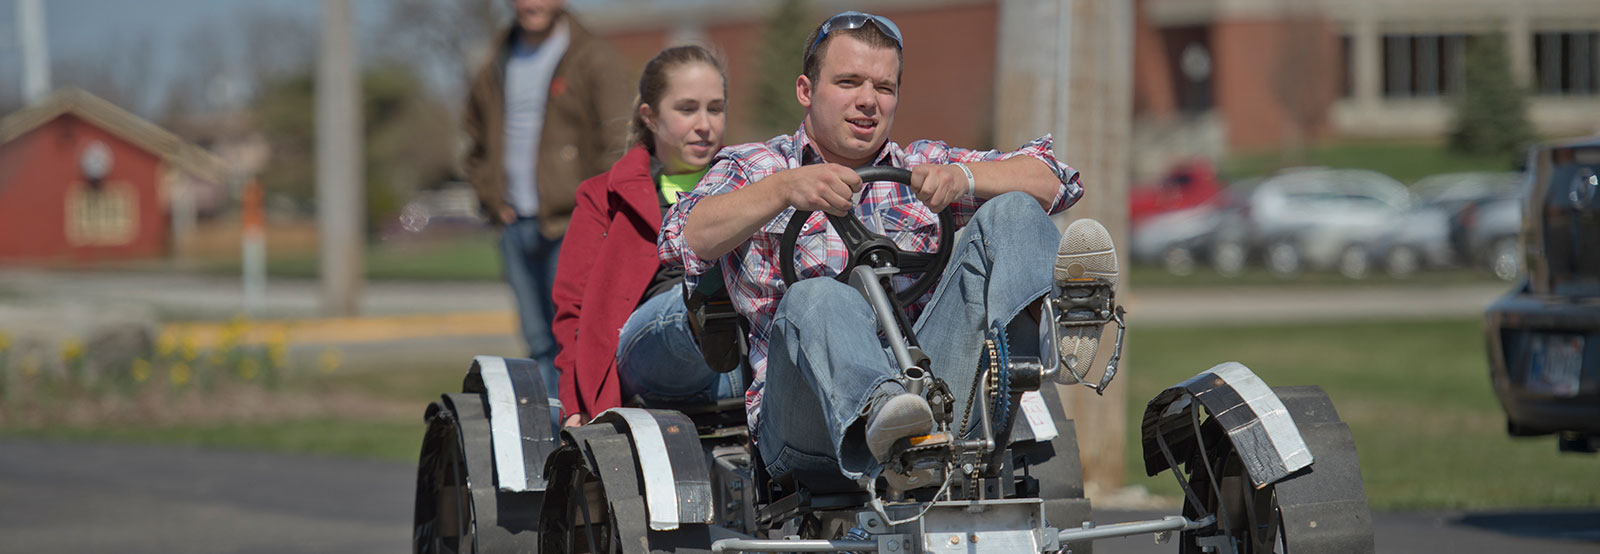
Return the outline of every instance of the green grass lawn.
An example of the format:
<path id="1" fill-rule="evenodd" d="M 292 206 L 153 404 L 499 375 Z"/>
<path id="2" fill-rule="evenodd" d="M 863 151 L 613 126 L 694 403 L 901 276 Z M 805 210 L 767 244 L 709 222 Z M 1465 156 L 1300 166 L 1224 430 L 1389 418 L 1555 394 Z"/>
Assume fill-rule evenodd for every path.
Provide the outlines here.
<path id="1" fill-rule="evenodd" d="M 1470 171 L 1511 171 L 1514 167 L 1514 160 L 1509 157 L 1501 159 L 1460 154 L 1448 150 L 1442 142 L 1432 141 L 1346 141 L 1308 148 L 1299 158 L 1293 158 L 1277 151 L 1234 154 L 1221 163 L 1220 170 L 1224 175 L 1239 178 L 1265 175 L 1277 169 L 1296 166 L 1325 166 L 1335 168 L 1369 169 L 1380 172 L 1408 184 L 1426 176 L 1443 173 Z"/>
<path id="2" fill-rule="evenodd" d="M 424 427 L 422 416 L 428 403 L 437 400 L 442 393 L 459 391 L 466 367 L 461 363 L 443 363 L 436 357 L 425 356 L 407 363 L 394 360 L 366 359 L 353 360 L 338 372 L 299 375 L 283 384 L 279 394 L 287 397 L 322 394 L 399 408 L 398 413 L 388 417 L 368 414 L 357 416 L 322 415 L 271 421 L 194 421 L 171 425 L 112 422 L 96 426 L 0 427 L 0 437 L 165 444 L 213 448 L 308 453 L 401 461 L 417 459 Z M 450 356 L 453 361 L 460 362 L 462 356 Z"/>
<path id="3" fill-rule="evenodd" d="M 1135 264 L 1128 271 L 1129 279 L 1135 288 L 1146 287 L 1176 288 L 1183 287 L 1293 287 L 1316 288 L 1339 287 L 1389 287 L 1393 286 L 1422 287 L 1499 284 L 1510 288 L 1510 284 L 1496 279 L 1486 271 L 1466 268 L 1423 270 L 1403 279 L 1394 278 L 1381 271 L 1374 271 L 1364 279 L 1354 280 L 1333 272 L 1303 272 L 1287 278 L 1275 275 L 1264 268 L 1251 266 L 1237 276 L 1224 276 L 1206 267 L 1198 267 L 1193 274 L 1185 276 L 1173 275 L 1157 265 Z"/>
<path id="4" fill-rule="evenodd" d="M 1522 506 L 1572 506 L 1600 504 L 1600 479 L 1595 479 L 1596 456 L 1558 453 L 1553 437 L 1513 439 L 1505 434 L 1503 416 L 1490 388 L 1479 319 L 1424 322 L 1333 323 L 1219 328 L 1139 328 L 1130 331 L 1127 380 L 1130 407 L 1128 476 L 1161 495 L 1182 496 L 1170 473 L 1144 479 L 1138 451 L 1138 424 L 1146 401 L 1159 391 L 1225 360 L 1243 362 L 1271 385 L 1320 385 L 1328 392 L 1356 440 L 1369 500 L 1374 508 L 1468 508 Z"/>
<path id="5" fill-rule="evenodd" d="M 417 416 L 413 421 L 383 420 L 358 420 L 323 417 L 288 421 L 254 422 L 189 423 L 162 427 L 122 424 L 111 424 L 93 428 L 0 429 L 0 436 L 33 439 L 164 444 L 211 448 L 305 453 L 358 458 L 393 460 L 414 460 L 418 457 L 424 426 L 421 421 L 422 405 L 418 405 Z"/>
<path id="6" fill-rule="evenodd" d="M 498 280 L 502 278 L 497 235 L 493 230 L 432 238 L 368 242 L 364 259 L 367 278 L 381 280 Z M 320 264 L 317 252 L 268 253 L 268 274 L 273 277 L 317 278 Z M 208 273 L 237 274 L 240 270 L 239 259 L 221 259 L 202 263 L 199 269 Z"/>

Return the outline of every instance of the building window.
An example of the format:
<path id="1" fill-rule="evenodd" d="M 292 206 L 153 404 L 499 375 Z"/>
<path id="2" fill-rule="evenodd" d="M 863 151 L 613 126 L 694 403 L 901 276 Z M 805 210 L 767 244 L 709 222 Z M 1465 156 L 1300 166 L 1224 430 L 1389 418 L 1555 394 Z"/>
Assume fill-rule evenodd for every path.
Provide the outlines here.
<path id="1" fill-rule="evenodd" d="M 1464 83 L 1464 59 L 1468 36 L 1461 34 L 1432 34 L 1400 35 L 1384 35 L 1383 45 L 1384 96 L 1393 98 L 1452 96 L 1462 90 Z"/>
<path id="2" fill-rule="evenodd" d="M 68 190 L 65 201 L 66 214 L 66 234 L 69 244 L 79 247 L 100 246 L 121 246 L 133 242 L 137 235 L 138 225 L 137 191 L 128 182 L 112 181 L 93 187 L 81 182 L 73 184 Z"/>
<path id="3" fill-rule="evenodd" d="M 1354 76 L 1353 39 L 1350 35 L 1345 35 L 1340 37 L 1340 49 L 1343 71 L 1341 77 L 1340 92 L 1342 98 L 1351 98 L 1354 94 L 1354 87 L 1353 82 Z"/>
<path id="4" fill-rule="evenodd" d="M 1542 32 L 1532 35 L 1536 93 L 1543 95 L 1591 95 L 1600 94 L 1600 32 Z"/>
<path id="5" fill-rule="evenodd" d="M 1213 82 L 1214 78 L 1214 62 L 1210 45 L 1210 31 L 1208 27 L 1194 26 L 1162 29 L 1162 39 L 1165 46 L 1165 53 L 1177 109 L 1186 113 L 1198 113 L 1214 108 Z"/>

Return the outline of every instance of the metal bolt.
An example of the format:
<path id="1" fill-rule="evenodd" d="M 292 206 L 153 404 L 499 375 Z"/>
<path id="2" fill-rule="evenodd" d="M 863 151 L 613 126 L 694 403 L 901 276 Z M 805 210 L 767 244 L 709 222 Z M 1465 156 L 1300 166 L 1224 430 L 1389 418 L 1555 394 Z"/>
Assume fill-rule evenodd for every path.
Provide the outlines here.
<path id="1" fill-rule="evenodd" d="M 956 545 L 960 544 L 960 540 L 961 540 L 959 535 L 952 535 L 949 540 L 951 545 Z"/>
<path id="2" fill-rule="evenodd" d="M 971 543 L 975 543 L 979 541 L 979 536 L 978 534 L 974 532 L 969 535 L 969 540 Z"/>
<path id="3" fill-rule="evenodd" d="M 899 550 L 899 541 L 888 541 L 887 547 L 889 551 L 893 552 Z"/>

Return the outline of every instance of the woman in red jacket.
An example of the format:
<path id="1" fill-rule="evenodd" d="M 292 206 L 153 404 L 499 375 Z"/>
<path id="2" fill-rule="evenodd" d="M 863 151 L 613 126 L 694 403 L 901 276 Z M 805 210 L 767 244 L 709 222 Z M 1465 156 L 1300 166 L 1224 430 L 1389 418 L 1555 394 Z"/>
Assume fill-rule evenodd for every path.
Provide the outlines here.
<path id="1" fill-rule="evenodd" d="M 657 259 L 656 240 L 666 210 L 681 192 L 692 190 L 721 146 L 725 122 L 726 87 L 722 67 L 712 54 L 698 46 L 679 46 L 662 51 L 643 69 L 631 129 L 632 147 L 609 171 L 581 183 L 552 288 L 556 313 L 552 328 L 560 349 L 554 364 L 561 374 L 560 396 L 565 426 L 578 424 L 638 394 L 653 399 L 700 400 L 735 397 L 743 393 L 738 371 L 720 375 L 707 368 L 686 323 L 682 269 L 663 266 Z"/>

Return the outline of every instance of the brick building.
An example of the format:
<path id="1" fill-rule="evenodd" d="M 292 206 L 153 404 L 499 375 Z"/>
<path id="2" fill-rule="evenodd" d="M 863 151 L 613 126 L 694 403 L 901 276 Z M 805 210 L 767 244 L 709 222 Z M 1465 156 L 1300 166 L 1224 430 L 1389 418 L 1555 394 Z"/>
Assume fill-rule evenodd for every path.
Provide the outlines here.
<path id="1" fill-rule="evenodd" d="M 0 216 L 5 232 L 0 232 L 0 263 L 63 263 L 165 256 L 170 246 L 170 206 L 175 190 L 187 190 L 191 180 L 222 184 L 225 174 L 220 160 L 149 122 L 79 89 L 61 89 L 37 104 L 0 119 Z"/>
<path id="2" fill-rule="evenodd" d="M 1135 0 L 1134 142 L 1138 151 L 1220 155 L 1230 151 L 1269 149 L 1287 143 L 1335 137 L 1390 138 L 1439 137 L 1449 128 L 1452 95 L 1460 91 L 1465 43 L 1487 33 L 1504 33 L 1514 75 L 1530 90 L 1529 116 L 1540 133 L 1555 136 L 1600 133 L 1600 2 L 1580 0 Z M 844 9 L 862 9 L 894 18 L 907 36 L 905 90 L 894 134 L 895 140 L 937 136 L 959 145 L 987 146 L 992 143 L 999 4 L 1024 0 L 870 0 L 847 2 L 813 1 L 818 17 Z M 694 40 L 712 44 L 729 62 L 732 140 L 756 140 L 739 111 L 751 104 L 756 53 L 772 0 L 754 0 L 735 3 L 643 3 L 583 14 L 585 19 L 622 50 L 637 68 L 658 49 L 676 41 Z"/>
<path id="3" fill-rule="evenodd" d="M 1136 110 L 1143 126 L 1162 120 L 1185 119 L 1194 127 L 1220 126 L 1228 148 L 1255 149 L 1273 146 L 1300 133 L 1309 138 L 1336 137 L 1400 138 L 1437 137 L 1448 132 L 1455 97 L 1463 88 L 1466 45 L 1490 33 L 1504 36 L 1513 77 L 1530 92 L 1528 115 L 1539 132 L 1552 137 L 1600 133 L 1600 3 L 1589 0 L 1431 0 L 1146 0 L 1142 2 L 1137 51 Z"/>
<path id="4" fill-rule="evenodd" d="M 996 49 L 996 12 L 993 0 L 872 0 L 854 3 L 812 2 L 821 17 L 847 9 L 867 9 L 893 19 L 908 39 L 902 87 L 913 92 L 902 99 L 892 138 L 903 143 L 916 138 L 938 137 L 960 145 L 988 144 L 993 119 L 994 81 L 993 61 Z M 712 47 L 725 62 L 730 98 L 729 142 L 765 140 L 750 127 L 751 117 L 743 111 L 754 105 L 754 86 L 763 30 L 775 1 L 758 0 L 737 2 L 683 3 L 633 3 L 610 11 L 580 13 L 580 17 L 616 46 L 637 72 L 657 51 L 675 42 L 694 41 Z M 800 44 L 796 44 L 791 76 L 800 74 Z"/>

